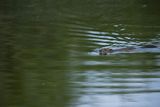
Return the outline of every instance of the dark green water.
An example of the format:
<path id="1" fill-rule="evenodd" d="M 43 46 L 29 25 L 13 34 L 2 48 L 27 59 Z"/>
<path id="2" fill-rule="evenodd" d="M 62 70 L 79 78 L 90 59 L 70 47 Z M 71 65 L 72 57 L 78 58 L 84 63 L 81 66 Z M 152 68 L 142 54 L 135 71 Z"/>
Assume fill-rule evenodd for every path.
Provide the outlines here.
<path id="1" fill-rule="evenodd" d="M 1 0 L 0 3 L 0 107 L 159 107 L 160 91 L 160 51 L 158 47 L 155 51 L 148 52 L 119 54 L 104 56 L 100 56 L 91 54 L 95 49 L 108 46 L 111 47 L 138 46 L 150 43 L 160 46 L 160 13 L 159 0 Z"/>

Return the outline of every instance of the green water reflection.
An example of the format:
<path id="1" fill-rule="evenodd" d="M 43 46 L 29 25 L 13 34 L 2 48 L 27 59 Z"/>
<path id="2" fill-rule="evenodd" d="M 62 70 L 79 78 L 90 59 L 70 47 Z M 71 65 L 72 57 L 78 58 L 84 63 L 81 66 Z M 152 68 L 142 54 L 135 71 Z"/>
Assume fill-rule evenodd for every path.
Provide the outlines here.
<path id="1" fill-rule="evenodd" d="M 160 47 L 160 18 L 159 11 L 160 9 L 158 0 L 89 0 L 44 0 L 2 0 L 0 3 L 0 81 L 0 106 L 5 107 L 107 107 L 136 107 L 158 107 L 160 95 L 160 54 L 160 48 L 150 52 L 118 54 L 106 56 L 100 56 L 89 54 L 96 49 L 107 46 L 111 47 L 138 46 L 149 43 L 155 44 Z"/>

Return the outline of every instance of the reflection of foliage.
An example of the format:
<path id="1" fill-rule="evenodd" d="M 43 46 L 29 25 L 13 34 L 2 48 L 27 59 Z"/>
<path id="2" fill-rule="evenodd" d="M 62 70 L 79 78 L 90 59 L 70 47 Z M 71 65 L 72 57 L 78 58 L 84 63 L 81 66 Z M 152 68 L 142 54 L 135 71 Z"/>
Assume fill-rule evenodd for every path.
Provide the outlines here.
<path id="1" fill-rule="evenodd" d="M 56 24 L 49 23 L 49 20 L 45 21 L 41 19 L 37 19 L 38 16 L 42 14 L 40 10 L 30 10 L 29 7 L 26 8 L 27 3 L 18 1 L 11 2 L 6 0 L 1 8 L 4 13 L 1 13 L 2 15 L 0 22 L 1 23 L 0 27 L 4 27 L 0 31 L 1 31 L 0 40 L 1 45 L 0 46 L 1 53 L 0 54 L 0 61 L 1 83 L 0 87 L 1 93 L 1 97 L 2 101 L 1 106 L 13 105 L 20 106 L 26 106 L 35 107 L 46 106 L 46 104 L 53 106 L 57 106 L 62 107 L 68 102 L 69 98 L 66 94 L 68 89 L 66 76 L 67 66 L 66 55 L 67 57 L 67 45 L 64 44 L 66 40 L 63 36 L 63 32 L 58 32 L 63 30 L 59 28 Z M 47 18 L 54 19 L 55 15 L 54 17 L 51 16 Z M 34 6 L 38 9 L 42 8 Z"/>

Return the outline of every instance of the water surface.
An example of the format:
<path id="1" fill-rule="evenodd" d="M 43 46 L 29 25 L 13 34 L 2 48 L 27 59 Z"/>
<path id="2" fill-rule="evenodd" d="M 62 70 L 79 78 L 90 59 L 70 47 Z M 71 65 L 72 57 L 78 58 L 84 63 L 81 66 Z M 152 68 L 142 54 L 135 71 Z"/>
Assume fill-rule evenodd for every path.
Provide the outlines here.
<path id="1" fill-rule="evenodd" d="M 26 0 L 28 1 L 17 0 L 13 1 L 9 0 L 2 0 L 0 3 L 0 72 L 0 106 L 5 107 L 107 107 L 159 107 L 160 91 L 160 51 L 158 47 L 154 50 L 150 49 L 146 51 L 142 50 L 131 53 L 121 53 L 104 56 L 101 56 L 92 54 L 95 50 L 104 47 L 111 47 L 109 48 L 132 46 L 138 47 L 145 44 L 153 44 L 159 47 L 160 45 L 160 17 L 159 12 L 160 8 L 156 0 L 149 1 L 141 0 L 87 0 L 83 1 L 79 0 L 53 0 Z"/>

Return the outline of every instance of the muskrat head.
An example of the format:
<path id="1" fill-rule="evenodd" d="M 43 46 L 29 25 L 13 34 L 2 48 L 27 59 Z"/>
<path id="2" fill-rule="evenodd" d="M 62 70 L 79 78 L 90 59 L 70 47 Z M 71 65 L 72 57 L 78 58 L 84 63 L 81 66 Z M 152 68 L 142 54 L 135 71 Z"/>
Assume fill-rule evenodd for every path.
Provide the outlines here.
<path id="1" fill-rule="evenodd" d="M 99 55 L 106 55 L 113 52 L 113 50 L 109 48 L 103 48 L 99 50 Z"/>

